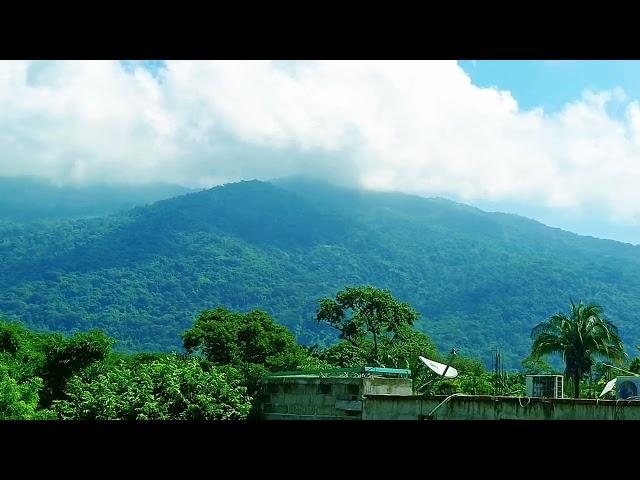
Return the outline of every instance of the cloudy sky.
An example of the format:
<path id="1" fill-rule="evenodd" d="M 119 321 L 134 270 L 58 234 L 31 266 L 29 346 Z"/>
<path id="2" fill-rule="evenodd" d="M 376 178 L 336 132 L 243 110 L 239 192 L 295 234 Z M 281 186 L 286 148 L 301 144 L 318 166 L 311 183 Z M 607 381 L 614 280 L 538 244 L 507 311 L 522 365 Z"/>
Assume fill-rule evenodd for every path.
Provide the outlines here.
<path id="1" fill-rule="evenodd" d="M 0 70 L 0 175 L 42 175 L 61 183 L 133 183 L 163 181 L 192 186 L 207 186 L 243 179 L 267 179 L 286 175 L 305 174 L 370 188 L 450 198 L 485 208 L 523 214 L 579 233 L 640 243 L 640 62 L 346 61 L 293 62 L 289 61 L 43 62 L 3 61 Z"/>

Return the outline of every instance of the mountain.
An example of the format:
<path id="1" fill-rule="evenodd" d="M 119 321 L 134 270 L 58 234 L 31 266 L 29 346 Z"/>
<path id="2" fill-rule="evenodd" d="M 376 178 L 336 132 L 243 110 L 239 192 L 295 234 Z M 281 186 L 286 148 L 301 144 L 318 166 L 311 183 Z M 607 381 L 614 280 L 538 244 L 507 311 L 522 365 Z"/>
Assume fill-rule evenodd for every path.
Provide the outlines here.
<path id="1" fill-rule="evenodd" d="M 0 219 L 11 220 L 19 222 L 53 219 L 77 218 L 99 216 L 126 210 L 139 206 L 150 204 L 156 201 L 187 193 L 192 190 L 177 185 L 157 183 L 140 186 L 112 186 L 104 185 L 58 186 L 43 178 L 22 176 L 24 177 L 0 177 Z"/>
<path id="2" fill-rule="evenodd" d="M 475 356 L 489 363 L 491 346 L 502 348 L 505 366 L 515 368 L 529 352 L 531 326 L 568 306 L 570 297 L 599 302 L 619 328 L 629 350 L 640 341 L 640 324 L 633 313 L 640 307 L 640 247 L 573 234 L 519 216 L 488 212 L 443 199 L 341 188 L 299 177 L 268 182 L 250 181 L 226 185 L 165 200 L 107 217 L 32 224 L 0 223 L 0 313 L 21 319 L 34 328 L 69 331 L 99 327 L 120 340 L 122 350 L 165 350 L 180 348 L 180 336 L 200 310 L 220 305 L 239 310 L 262 308 L 291 329 L 304 344 L 334 342 L 336 333 L 313 320 L 319 299 L 349 285 L 369 284 L 390 289 L 396 297 L 413 305 L 423 315 L 417 327 L 433 338 L 442 350 L 456 347 L 461 354 Z"/>

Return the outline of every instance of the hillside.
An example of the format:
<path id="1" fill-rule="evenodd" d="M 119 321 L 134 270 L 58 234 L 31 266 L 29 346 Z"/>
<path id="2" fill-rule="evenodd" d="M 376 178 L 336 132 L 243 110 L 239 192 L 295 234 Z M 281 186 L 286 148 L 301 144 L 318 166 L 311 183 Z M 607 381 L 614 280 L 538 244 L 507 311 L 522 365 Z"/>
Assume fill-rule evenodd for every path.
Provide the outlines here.
<path id="1" fill-rule="evenodd" d="M 413 305 L 423 316 L 418 328 L 432 337 L 441 349 L 455 348 L 490 363 L 490 348 L 496 344 L 502 349 L 507 366 L 516 368 L 530 347 L 529 332 L 533 324 L 566 307 L 570 297 L 599 301 L 620 329 L 629 349 L 640 342 L 640 324 L 633 313 L 640 307 L 640 247 L 571 234 L 519 216 L 484 212 L 455 202 L 391 193 L 378 193 L 344 189 L 296 178 L 270 182 L 242 182 L 173 198 L 107 217 L 32 224 L 0 223 L 0 313 L 18 317 L 32 327 L 66 331 L 100 327 L 119 340 L 121 350 L 168 350 L 180 347 L 179 334 L 190 326 L 198 311 L 220 305 L 233 309 L 263 308 L 306 343 L 327 342 L 335 338 L 334 332 L 318 326 L 313 317 L 319 299 L 347 285 L 369 284 L 390 289 L 396 297 Z"/>
<path id="2" fill-rule="evenodd" d="M 126 210 L 189 192 L 189 189 L 176 185 L 156 183 L 140 186 L 110 186 L 106 185 L 60 186 L 38 177 L 0 177 L 0 219 L 21 222 L 39 220 L 77 218 L 99 216 Z"/>

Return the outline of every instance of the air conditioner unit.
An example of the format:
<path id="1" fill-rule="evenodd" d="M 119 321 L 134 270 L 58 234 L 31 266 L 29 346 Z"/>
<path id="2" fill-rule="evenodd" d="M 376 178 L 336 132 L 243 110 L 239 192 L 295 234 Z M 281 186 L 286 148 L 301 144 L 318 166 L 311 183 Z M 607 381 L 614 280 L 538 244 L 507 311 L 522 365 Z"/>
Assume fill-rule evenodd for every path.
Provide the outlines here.
<path id="1" fill-rule="evenodd" d="M 617 399 L 636 400 L 640 400 L 640 376 L 621 376 L 616 378 L 617 395 Z"/>
<path id="2" fill-rule="evenodd" d="M 526 375 L 526 391 L 528 397 L 557 398 L 563 398 L 563 375 Z"/>

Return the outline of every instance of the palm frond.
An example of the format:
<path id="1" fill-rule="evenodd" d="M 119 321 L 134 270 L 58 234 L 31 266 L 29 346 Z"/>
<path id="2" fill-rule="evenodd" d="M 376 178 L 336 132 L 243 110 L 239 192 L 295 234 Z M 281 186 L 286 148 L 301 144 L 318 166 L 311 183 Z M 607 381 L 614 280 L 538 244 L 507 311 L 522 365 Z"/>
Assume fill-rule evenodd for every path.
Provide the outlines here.
<path id="1" fill-rule="evenodd" d="M 539 323 L 531 331 L 532 342 L 531 357 L 538 358 L 544 355 L 557 353 L 561 354 L 565 365 L 565 373 L 579 376 L 590 370 L 593 365 L 593 357 L 605 358 L 620 364 L 627 357 L 617 327 L 604 316 L 604 311 L 600 305 L 593 303 L 585 304 L 581 299 L 577 303 L 571 298 L 569 314 L 561 313 L 554 314 L 547 320 Z"/>

